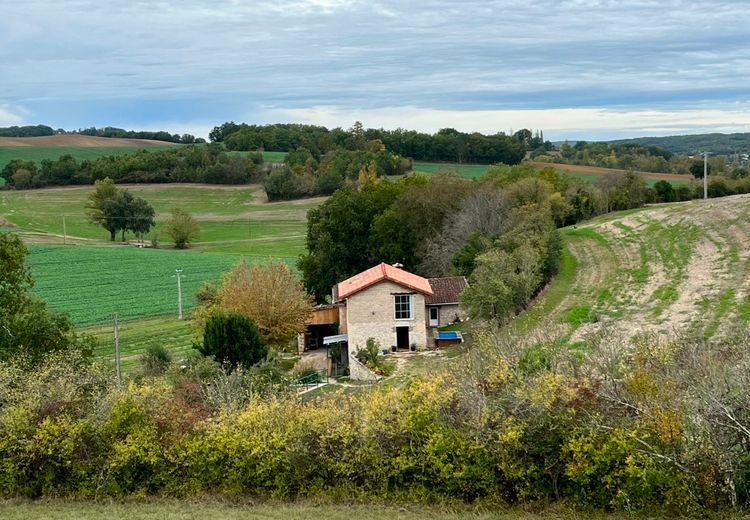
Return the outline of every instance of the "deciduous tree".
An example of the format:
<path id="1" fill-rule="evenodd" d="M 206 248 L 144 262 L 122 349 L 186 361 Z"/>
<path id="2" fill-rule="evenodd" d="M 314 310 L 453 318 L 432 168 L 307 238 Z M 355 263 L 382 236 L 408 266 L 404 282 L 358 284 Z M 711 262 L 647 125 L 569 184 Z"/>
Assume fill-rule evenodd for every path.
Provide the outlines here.
<path id="1" fill-rule="evenodd" d="M 263 265 L 251 265 L 243 261 L 224 277 L 219 298 L 221 308 L 228 311 L 235 312 L 247 317 L 257 326 L 262 338 L 267 344 L 282 348 L 286 347 L 293 338 L 305 329 L 305 321 L 310 315 L 312 304 L 311 298 L 306 294 L 296 274 L 284 264 L 278 263 Z"/>
<path id="2" fill-rule="evenodd" d="M 190 214 L 179 208 L 176 208 L 171 211 L 171 217 L 167 222 L 165 228 L 166 233 L 173 239 L 176 248 L 181 249 L 187 248 L 189 243 L 193 241 L 199 236 L 200 228 L 198 223 Z"/>

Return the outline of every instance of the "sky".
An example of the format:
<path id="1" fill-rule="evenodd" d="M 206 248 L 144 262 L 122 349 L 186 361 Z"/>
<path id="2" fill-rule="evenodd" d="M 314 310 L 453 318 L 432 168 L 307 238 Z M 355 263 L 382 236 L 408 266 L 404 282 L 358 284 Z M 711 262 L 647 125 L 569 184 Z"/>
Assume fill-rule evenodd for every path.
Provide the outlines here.
<path id="1" fill-rule="evenodd" d="M 350 127 L 358 119 L 367 127 L 404 128 L 432 132 L 445 127 L 489 133 L 522 129 L 543 130 L 546 139 L 599 139 L 712 132 L 750 132 L 750 30 L 747 1 L 558 0 L 495 1 L 285 0 L 266 1 L 126 0 L 0 0 L 0 125 L 42 124 L 69 129 L 109 126 L 190 134 L 206 137 L 212 127 L 230 120 L 255 124 L 294 122 Z"/>

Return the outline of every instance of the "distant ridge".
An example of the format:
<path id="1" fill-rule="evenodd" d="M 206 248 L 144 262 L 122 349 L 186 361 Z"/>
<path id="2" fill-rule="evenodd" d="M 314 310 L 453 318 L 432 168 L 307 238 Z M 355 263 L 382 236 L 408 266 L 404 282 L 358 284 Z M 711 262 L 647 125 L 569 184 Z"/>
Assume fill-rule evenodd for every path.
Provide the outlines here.
<path id="1" fill-rule="evenodd" d="M 725 155 L 740 153 L 750 153 L 750 133 L 734 133 L 730 134 L 716 133 L 708 134 L 682 135 L 659 137 L 645 137 L 607 141 L 611 144 L 626 144 L 633 143 L 645 146 L 657 146 L 674 153 L 692 155 L 704 151 L 709 151 L 714 154 Z"/>

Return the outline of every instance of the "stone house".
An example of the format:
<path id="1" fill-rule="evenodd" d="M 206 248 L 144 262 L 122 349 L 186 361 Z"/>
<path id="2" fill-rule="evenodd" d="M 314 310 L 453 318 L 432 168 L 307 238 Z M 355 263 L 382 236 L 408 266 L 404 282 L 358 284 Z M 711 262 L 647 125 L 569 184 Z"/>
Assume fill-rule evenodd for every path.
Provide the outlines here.
<path id="1" fill-rule="evenodd" d="M 336 284 L 332 290 L 332 305 L 318 307 L 308 321 L 308 331 L 300 340 L 300 351 L 322 346 L 347 344 L 339 359 L 332 360 L 334 366 L 349 362 L 350 358 L 372 338 L 378 342 L 382 350 L 411 350 L 434 346 L 434 332 L 439 327 L 463 318 L 459 305 L 460 295 L 467 286 L 465 277 L 456 277 L 427 279 L 392 265 L 382 263 Z M 332 306 L 336 306 L 338 310 L 337 323 L 325 324 L 321 322 L 333 321 Z M 325 335 L 325 331 L 337 330 L 337 334 Z"/>

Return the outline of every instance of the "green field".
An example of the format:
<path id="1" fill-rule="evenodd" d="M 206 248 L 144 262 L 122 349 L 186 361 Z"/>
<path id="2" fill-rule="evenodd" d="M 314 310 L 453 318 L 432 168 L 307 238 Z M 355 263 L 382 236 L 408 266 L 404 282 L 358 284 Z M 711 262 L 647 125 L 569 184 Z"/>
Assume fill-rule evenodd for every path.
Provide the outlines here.
<path id="1" fill-rule="evenodd" d="M 158 317 L 127 321 L 119 321 L 119 334 L 122 371 L 128 373 L 139 366 L 140 357 L 150 345 L 161 345 L 169 351 L 174 360 L 178 360 L 192 357 L 198 354 L 196 350 L 192 348 L 192 333 L 189 319 L 178 320 L 176 313 L 169 316 Z M 97 359 L 111 365 L 114 361 L 113 327 L 111 322 L 106 324 L 81 328 L 79 332 L 93 337 L 95 341 L 94 355 Z"/>
<path id="2" fill-rule="evenodd" d="M 87 160 L 91 161 L 105 156 L 122 155 L 134 153 L 140 150 L 155 151 L 163 150 L 180 145 L 172 144 L 144 144 L 144 146 L 0 146 L 0 170 L 12 160 L 16 159 L 33 161 L 38 164 L 45 160 L 55 160 L 66 154 L 70 154 L 79 162 Z M 264 161 L 273 162 L 282 162 L 287 152 L 263 151 Z M 252 152 L 227 152 L 230 154 L 245 155 Z M 4 180 L 0 178 L 0 187 L 4 184 Z"/>
<path id="3" fill-rule="evenodd" d="M 0 170 L 11 160 L 17 159 L 34 161 L 38 164 L 44 159 L 55 160 L 66 154 L 72 155 L 77 161 L 92 160 L 105 156 L 130 154 L 143 149 L 153 151 L 166 149 L 176 145 L 167 145 L 125 146 L 100 147 L 60 146 L 0 146 Z"/>
<path id="4" fill-rule="evenodd" d="M 264 161 L 269 162 L 283 162 L 287 152 L 277 151 L 262 151 Z M 228 154 L 231 155 L 242 155 L 242 156 L 254 153 L 256 153 L 251 151 L 229 151 Z"/>
<path id="5" fill-rule="evenodd" d="M 435 174 L 441 173 L 458 175 L 467 178 L 479 178 L 485 173 L 490 165 L 469 164 L 447 163 L 413 162 L 413 171 L 418 173 Z"/>
<path id="6" fill-rule="evenodd" d="M 184 303 L 186 309 L 192 308 L 195 290 L 206 280 L 216 280 L 242 257 L 252 262 L 281 261 L 293 267 L 298 255 L 303 254 L 307 211 L 320 203 L 322 198 L 293 202 L 267 203 L 259 186 L 229 187 L 194 185 L 137 185 L 128 187 L 133 193 L 150 201 L 157 211 L 157 222 L 163 222 L 171 208 L 179 206 L 193 214 L 201 225 L 201 236 L 189 250 L 179 251 L 171 248 L 158 225 L 146 239 L 158 237 L 159 248 L 141 248 L 108 240 L 108 231 L 85 221 L 84 208 L 90 187 L 57 188 L 31 191 L 0 191 L 0 216 L 17 227 L 7 228 L 19 233 L 30 245 L 29 265 L 36 280 L 35 293 L 49 302 L 51 308 L 68 312 L 76 325 L 107 323 L 114 311 L 124 320 L 176 313 L 176 281 L 173 277 L 175 269 L 184 269 Z M 63 246 L 63 215 L 68 244 Z"/>
<path id="7" fill-rule="evenodd" d="M 142 249 L 130 246 L 67 246 L 30 244 L 28 262 L 35 280 L 35 294 L 47 301 L 51 308 L 67 312 L 76 325 L 106 322 L 115 311 L 124 320 L 177 312 L 177 294 L 175 270 L 182 269 L 183 306 L 188 310 L 195 305 L 194 294 L 205 280 L 216 280 L 242 257 L 233 255 L 164 249 Z"/>
<path id="8" fill-rule="evenodd" d="M 258 186 L 233 187 L 197 185 L 132 185 L 127 187 L 133 194 L 149 201 L 155 207 L 157 225 L 147 236 L 147 241 L 156 237 L 161 244 L 169 243 L 169 237 L 160 230 L 160 223 L 167 219 L 172 208 L 179 207 L 191 213 L 200 224 L 202 231 L 195 246 L 206 251 L 291 258 L 303 253 L 307 211 L 320 203 L 321 198 L 290 202 L 266 203 L 262 188 Z M 74 239 L 107 241 L 109 236 L 107 231 L 86 221 L 85 208 L 87 196 L 93 188 L 87 186 L 26 191 L 0 191 L 0 215 L 17 226 L 21 231 L 53 235 L 58 242 L 62 241 L 63 232 Z"/>
<path id="9" fill-rule="evenodd" d="M 462 177 L 473 179 L 479 178 L 486 172 L 490 165 L 469 164 L 444 163 L 414 162 L 413 167 L 413 171 L 417 173 L 436 174 L 441 173 L 458 175 Z M 560 174 L 581 179 L 588 182 L 594 183 L 601 175 L 593 173 L 558 170 Z M 669 181 L 672 185 L 676 186 L 689 183 L 690 178 L 683 179 L 670 179 Z M 651 187 L 660 180 L 657 178 L 651 178 L 644 174 L 646 184 Z"/>

